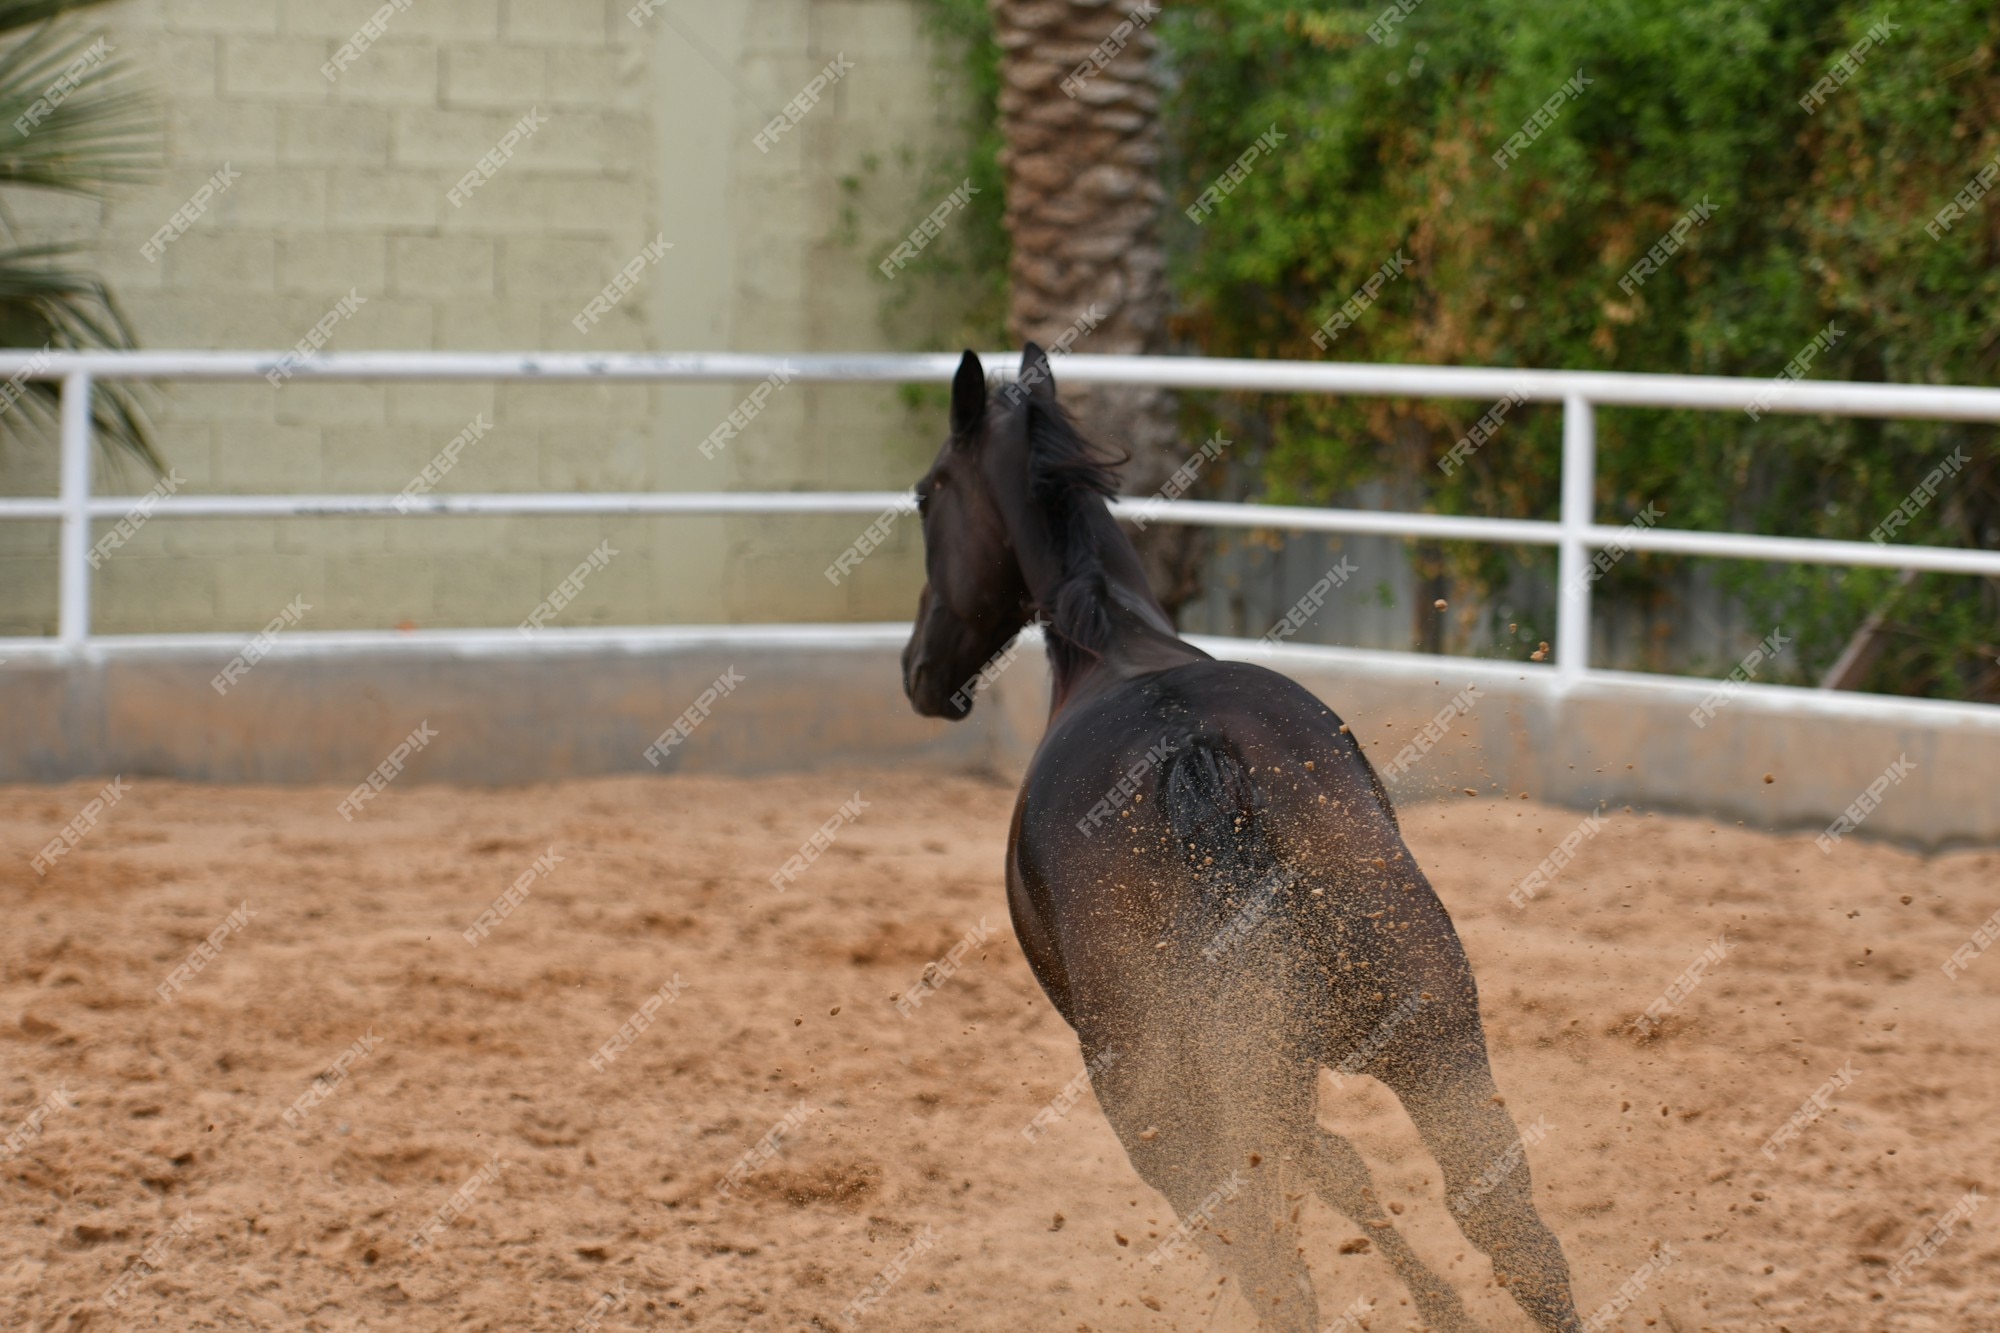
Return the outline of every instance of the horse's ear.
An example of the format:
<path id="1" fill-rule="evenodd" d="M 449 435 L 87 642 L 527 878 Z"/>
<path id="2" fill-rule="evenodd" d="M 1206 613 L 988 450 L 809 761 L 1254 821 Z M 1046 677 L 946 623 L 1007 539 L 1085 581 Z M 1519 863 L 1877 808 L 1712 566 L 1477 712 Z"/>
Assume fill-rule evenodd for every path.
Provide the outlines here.
<path id="1" fill-rule="evenodd" d="M 1032 397 L 1054 402 L 1056 397 L 1056 389 L 1049 357 L 1037 343 L 1030 341 L 1024 344 L 1021 367 L 1020 382 Z"/>
<path id="2" fill-rule="evenodd" d="M 966 348 L 953 382 L 950 417 L 952 435 L 956 438 L 970 441 L 983 421 L 988 406 L 985 374 L 981 361 L 974 351 Z"/>

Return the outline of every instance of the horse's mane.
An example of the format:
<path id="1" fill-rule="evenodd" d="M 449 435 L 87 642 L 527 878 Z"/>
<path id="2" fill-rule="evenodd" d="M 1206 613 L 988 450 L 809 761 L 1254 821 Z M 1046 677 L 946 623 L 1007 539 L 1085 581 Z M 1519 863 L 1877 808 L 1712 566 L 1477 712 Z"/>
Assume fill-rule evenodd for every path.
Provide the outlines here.
<path id="1" fill-rule="evenodd" d="M 1100 548 L 1090 529 L 1090 519 L 1104 499 L 1117 494 L 1118 470 L 1128 458 L 1108 456 L 1081 435 L 1066 408 L 1049 398 L 1030 397 L 1025 405 L 1030 498 L 1045 520 L 1061 561 L 1062 576 L 1049 606 L 1043 608 L 1049 623 L 1049 650 L 1060 675 L 1083 665 L 1086 658 L 1100 658 L 1111 636 L 1107 575 Z"/>

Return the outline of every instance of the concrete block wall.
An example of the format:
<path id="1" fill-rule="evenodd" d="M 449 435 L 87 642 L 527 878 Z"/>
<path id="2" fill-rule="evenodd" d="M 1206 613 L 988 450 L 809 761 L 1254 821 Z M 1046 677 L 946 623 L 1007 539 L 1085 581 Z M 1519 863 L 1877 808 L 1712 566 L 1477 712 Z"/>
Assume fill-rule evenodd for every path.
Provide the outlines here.
<path id="1" fill-rule="evenodd" d="M 24 240 L 81 241 L 148 348 L 289 348 L 350 292 L 366 301 L 335 329 L 327 349 L 872 351 L 888 345 L 877 316 L 885 291 L 870 248 L 843 239 L 844 179 L 877 160 L 859 236 L 893 235 L 925 210 L 915 168 L 948 134 L 919 0 L 655 0 L 648 14 L 627 0 L 418 0 L 399 10 L 378 0 L 130 0 L 88 16 L 157 88 L 166 161 L 158 179 L 101 203 L 7 192 Z M 921 576 L 916 532 L 903 532 L 838 589 L 820 574 L 866 522 L 849 517 L 797 521 L 481 519 L 151 521 L 98 575 L 96 617 L 100 631 L 253 630 L 302 595 L 311 629 L 514 625 L 602 540 L 620 552 L 558 623 L 639 624 L 896 618 L 909 614 Z M 394 492 L 474 419 L 492 423 L 440 490 L 902 488 L 927 460 L 935 433 L 887 388 L 790 387 L 716 460 L 697 448 L 751 386 L 310 385 L 164 385 L 147 396 L 163 454 L 193 492 Z M 0 635 L 54 631 L 54 524 L 0 524 Z M 0 435 L 0 494 L 52 494 L 57 470 L 49 436 Z M 570 322 L 628 261 L 660 235 L 673 245 L 607 319 L 582 334 Z M 763 152 L 752 139 L 817 72 L 842 53 L 853 65 L 793 131 Z M 241 176 L 154 262 L 140 246 L 224 164 Z M 459 207 L 447 192 L 531 110 L 547 120 Z M 382 34 L 330 80 L 321 67 L 380 10 Z M 153 484 L 136 466 L 100 472 L 100 489 L 137 494 Z"/>

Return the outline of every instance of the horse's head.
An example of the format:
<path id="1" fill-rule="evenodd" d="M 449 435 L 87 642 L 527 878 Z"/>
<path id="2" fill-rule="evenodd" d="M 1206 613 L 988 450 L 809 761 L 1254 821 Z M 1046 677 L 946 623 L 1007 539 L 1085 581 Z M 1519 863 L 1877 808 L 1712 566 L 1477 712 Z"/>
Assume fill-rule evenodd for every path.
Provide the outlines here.
<path id="1" fill-rule="evenodd" d="M 983 666 L 1029 621 L 1031 598 L 1003 516 L 1004 487 L 1026 487 L 1024 439 L 1019 420 L 1023 391 L 1011 390 L 1006 407 L 989 400 L 983 366 L 975 353 L 966 350 L 952 385 L 949 436 L 916 489 L 925 543 L 927 580 L 920 596 L 915 627 L 902 659 L 905 692 L 919 714 L 956 720 L 970 712 L 973 682 Z M 1053 395 L 1045 354 L 1031 344 L 1024 360 L 1023 382 L 1029 393 Z"/>

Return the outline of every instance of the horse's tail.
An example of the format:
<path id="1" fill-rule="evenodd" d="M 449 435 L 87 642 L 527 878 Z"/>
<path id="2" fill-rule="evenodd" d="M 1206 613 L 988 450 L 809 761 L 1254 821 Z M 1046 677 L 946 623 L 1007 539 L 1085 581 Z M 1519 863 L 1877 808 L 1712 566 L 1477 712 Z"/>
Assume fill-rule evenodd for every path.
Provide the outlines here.
<path id="1" fill-rule="evenodd" d="M 1165 764 L 1159 784 L 1160 801 L 1184 862 L 1204 891 L 1192 902 L 1192 919 L 1186 920 L 1191 942 L 1209 962 L 1220 962 L 1259 936 L 1267 918 L 1280 913 L 1289 878 L 1280 866 L 1269 832 L 1266 811 L 1268 799 L 1252 771 L 1225 741 L 1194 735 L 1182 738 Z"/>

